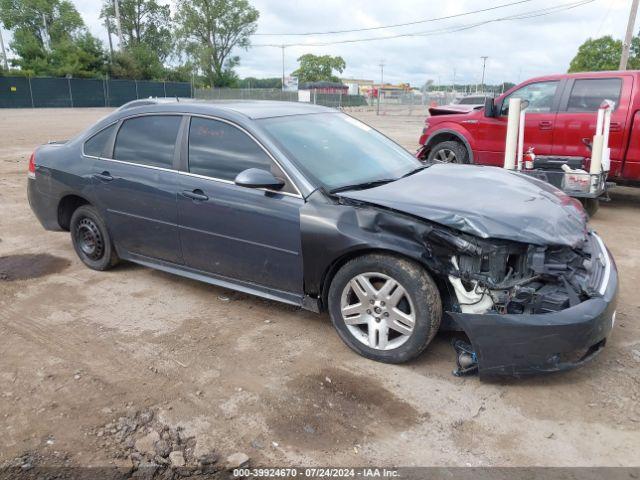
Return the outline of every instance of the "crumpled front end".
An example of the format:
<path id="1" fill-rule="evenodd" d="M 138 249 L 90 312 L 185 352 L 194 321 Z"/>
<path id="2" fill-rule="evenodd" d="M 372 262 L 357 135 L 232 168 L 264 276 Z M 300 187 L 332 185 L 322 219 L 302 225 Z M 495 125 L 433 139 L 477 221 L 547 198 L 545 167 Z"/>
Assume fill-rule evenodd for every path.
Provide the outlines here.
<path id="1" fill-rule="evenodd" d="M 449 278 L 456 300 L 447 314 L 449 320 L 465 332 L 470 339 L 481 376 L 511 375 L 515 376 L 565 370 L 581 365 L 594 357 L 601 351 L 614 324 L 618 281 L 617 269 L 611 256 L 601 239 L 591 231 L 584 243 L 577 248 L 515 245 L 496 246 L 488 251 L 480 251 L 473 255 L 461 254 L 451 260 L 456 267 Z"/>

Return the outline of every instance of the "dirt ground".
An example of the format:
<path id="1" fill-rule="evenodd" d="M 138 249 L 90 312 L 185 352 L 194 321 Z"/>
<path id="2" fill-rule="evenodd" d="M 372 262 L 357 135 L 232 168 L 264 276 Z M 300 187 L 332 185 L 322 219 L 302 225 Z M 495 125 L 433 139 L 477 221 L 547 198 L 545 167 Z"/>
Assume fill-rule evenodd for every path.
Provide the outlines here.
<path id="1" fill-rule="evenodd" d="M 616 257 L 621 279 L 617 324 L 603 354 L 587 367 L 560 375 L 487 383 L 453 376 L 454 353 L 446 336 L 440 335 L 419 359 L 400 367 L 371 362 L 350 351 L 333 331 L 328 317 L 129 264 L 101 274 L 85 268 L 73 252 L 68 233 L 45 232 L 29 209 L 26 196 L 27 158 L 37 144 L 71 137 L 110 111 L 105 109 L 0 110 L 0 293 L 0 465 L 25 455 L 43 464 L 92 466 L 131 465 L 131 459 L 117 447 L 119 423 L 151 413 L 163 429 L 179 434 L 194 456 L 213 451 L 223 457 L 241 451 L 256 465 L 505 466 L 636 466 L 640 465 L 640 246 L 640 190 L 617 188 L 592 222 Z M 357 114 L 413 151 L 421 128 L 422 118 Z"/>

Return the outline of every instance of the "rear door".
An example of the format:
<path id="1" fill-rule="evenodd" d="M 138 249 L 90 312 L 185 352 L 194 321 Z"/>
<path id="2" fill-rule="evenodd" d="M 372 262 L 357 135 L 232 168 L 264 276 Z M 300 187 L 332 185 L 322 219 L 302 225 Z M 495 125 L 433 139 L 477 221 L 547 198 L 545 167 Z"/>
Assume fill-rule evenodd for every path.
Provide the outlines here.
<path id="1" fill-rule="evenodd" d="M 616 177 L 620 172 L 624 155 L 625 137 L 625 131 L 633 83 L 633 76 L 620 76 L 601 78 L 578 78 L 569 80 L 561 101 L 556 123 L 556 131 L 554 139 L 553 155 L 568 156 L 590 157 L 591 153 L 586 144 L 591 142 L 595 133 L 598 109 L 604 100 L 611 100 L 616 104 L 612 115 L 609 142 L 612 162 L 611 169 L 611 174 Z"/>
<path id="2" fill-rule="evenodd" d="M 178 205 L 180 236 L 185 265 L 194 269 L 223 277 L 290 293 L 302 294 L 302 267 L 300 229 L 300 209 L 305 202 L 294 186 L 270 155 L 245 131 L 236 125 L 220 119 L 203 118 L 193 116 L 191 120 L 183 151 L 187 159 L 186 170 L 180 175 Z M 287 183 L 281 191 L 249 188 L 235 185 L 234 180 L 237 174 L 249 168 L 266 169 Z"/>
<path id="3" fill-rule="evenodd" d="M 176 142 L 183 117 L 179 115 L 143 115 L 126 119 L 119 125 L 112 154 L 107 151 L 107 158 L 100 157 L 96 160 L 93 180 L 99 204 L 119 253 L 158 259 L 174 263 L 181 263 L 181 257 L 177 226 L 177 171 L 173 168 L 176 161 Z"/>
<path id="4" fill-rule="evenodd" d="M 503 165 L 509 102 L 510 98 L 519 98 L 529 102 L 526 115 L 524 144 L 525 150 L 531 147 L 535 147 L 535 153 L 541 155 L 550 155 L 552 150 L 557 106 L 559 102 L 562 82 L 558 79 L 528 83 L 506 96 L 498 106 L 499 110 L 498 116 L 494 118 L 483 118 L 478 129 L 478 141 L 476 145 L 477 153 L 477 163 L 499 166 Z"/>

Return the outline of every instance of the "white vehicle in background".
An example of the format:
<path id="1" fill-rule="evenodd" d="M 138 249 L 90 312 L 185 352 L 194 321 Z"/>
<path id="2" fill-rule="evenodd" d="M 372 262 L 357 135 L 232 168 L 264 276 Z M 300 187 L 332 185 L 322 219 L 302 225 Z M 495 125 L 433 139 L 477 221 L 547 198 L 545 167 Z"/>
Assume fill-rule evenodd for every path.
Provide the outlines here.
<path id="1" fill-rule="evenodd" d="M 484 107 L 485 101 L 488 95 L 469 95 L 471 96 L 466 96 L 454 101 L 454 104 L 459 105 L 463 105 L 468 106 L 473 108 L 480 107 Z"/>
<path id="2" fill-rule="evenodd" d="M 453 103 L 431 108 L 430 111 L 431 115 L 461 113 L 467 113 L 479 108 L 483 108 L 488 95 L 473 95 L 462 97 L 453 101 Z"/>

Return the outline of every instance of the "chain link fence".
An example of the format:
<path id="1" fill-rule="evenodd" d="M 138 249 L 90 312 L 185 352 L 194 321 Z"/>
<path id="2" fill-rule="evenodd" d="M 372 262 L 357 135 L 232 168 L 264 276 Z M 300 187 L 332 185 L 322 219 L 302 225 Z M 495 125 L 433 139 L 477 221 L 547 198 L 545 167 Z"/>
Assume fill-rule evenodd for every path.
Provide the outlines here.
<path id="1" fill-rule="evenodd" d="M 256 89 L 209 88 L 205 89 L 195 89 L 194 98 L 212 101 L 237 100 L 268 100 L 298 102 L 300 98 L 308 95 L 308 102 L 314 104 L 340 109 L 347 109 L 353 111 L 366 111 L 375 112 L 381 115 L 392 115 L 427 116 L 430 107 L 448 104 L 461 97 L 463 94 L 452 92 L 430 92 L 422 93 L 413 91 L 383 92 L 379 99 L 373 96 L 319 93 L 315 90 L 309 90 L 307 94 L 300 95 L 297 91 L 283 91 L 279 89 Z"/>
<path id="2" fill-rule="evenodd" d="M 432 107 L 449 104 L 462 96 L 458 93 L 450 92 L 427 92 L 425 93 L 412 91 L 410 92 L 383 92 L 379 98 L 371 97 L 368 102 L 371 109 L 382 115 L 426 116 L 428 116 L 428 109 Z"/>
<path id="3" fill-rule="evenodd" d="M 297 102 L 301 101 L 298 91 L 283 91 L 279 89 L 236 89 L 228 88 L 212 89 L 195 89 L 193 98 L 212 101 L 237 100 L 268 100 Z M 353 107 L 364 107 L 368 106 L 367 99 L 361 95 L 349 95 L 338 93 L 334 94 L 320 93 L 315 90 L 310 90 L 308 94 L 308 103 L 320 105 L 338 109 Z"/>
<path id="4" fill-rule="evenodd" d="M 82 107 L 118 107 L 129 101 L 149 97 L 192 97 L 191 83 L 182 82 L 165 82 L 130 80 L 58 78 L 36 77 L 0 77 L 0 108 Z"/>

